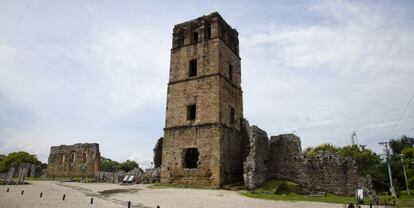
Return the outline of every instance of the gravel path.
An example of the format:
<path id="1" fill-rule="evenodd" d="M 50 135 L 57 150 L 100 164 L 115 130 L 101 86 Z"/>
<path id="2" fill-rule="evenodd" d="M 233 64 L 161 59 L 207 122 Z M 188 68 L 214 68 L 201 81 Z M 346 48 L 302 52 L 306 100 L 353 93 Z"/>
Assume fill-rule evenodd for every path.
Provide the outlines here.
<path id="1" fill-rule="evenodd" d="M 27 207 L 33 208 L 56 207 L 100 207 L 104 208 L 109 207 L 113 208 L 122 207 L 127 207 L 127 202 L 131 201 L 135 208 L 140 204 L 147 207 L 176 208 L 230 208 L 234 207 L 241 208 L 269 208 L 273 207 L 282 208 L 343 208 L 345 205 L 314 202 L 298 202 L 282 201 L 262 200 L 245 197 L 234 191 L 202 189 L 178 189 L 174 188 L 150 189 L 145 185 L 140 184 L 124 186 L 116 184 L 93 183 L 89 184 L 72 182 L 67 183 L 40 181 L 34 181 L 29 185 L 0 186 L 0 207 L 14 208 Z M 94 197 L 94 204 L 90 204 L 90 197 Z M 62 201 L 63 194 L 66 194 L 66 200 Z M 40 192 L 43 192 L 43 198 L 39 198 Z M 24 189 L 24 195 L 21 195 L 21 189 Z M 7 188 L 10 188 L 10 193 L 6 192 Z M 103 191 L 107 194 L 99 193 Z"/>
<path id="2" fill-rule="evenodd" d="M 0 207 L 3 208 L 64 208 L 81 208 L 85 207 L 92 208 L 125 208 L 126 206 L 94 197 L 93 204 L 90 204 L 91 196 L 86 195 L 78 190 L 57 185 L 52 182 L 47 182 L 35 181 L 28 185 L 14 185 L 10 186 L 4 185 L 0 186 Z M 65 200 L 62 200 L 64 194 L 66 195 Z M 24 190 L 24 194 L 20 195 L 22 190 Z M 40 198 L 41 191 L 44 195 Z M 9 192 L 7 192 L 7 188 L 9 188 Z"/>

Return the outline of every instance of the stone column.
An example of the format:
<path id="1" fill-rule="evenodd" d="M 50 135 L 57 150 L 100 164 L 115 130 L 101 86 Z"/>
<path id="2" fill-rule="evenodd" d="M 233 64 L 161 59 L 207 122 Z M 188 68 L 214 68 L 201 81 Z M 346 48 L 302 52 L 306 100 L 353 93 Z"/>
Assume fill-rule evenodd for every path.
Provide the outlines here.
<path id="1" fill-rule="evenodd" d="M 15 173 L 16 167 L 15 169 L 15 164 L 17 163 L 13 162 L 12 162 L 8 172 L 7 179 L 7 184 L 12 184 L 13 182 L 13 177 Z"/>
<path id="2" fill-rule="evenodd" d="M 32 164 L 30 169 L 31 173 L 30 172 L 30 177 L 34 177 L 32 178 L 36 177 L 36 165 Z"/>
<path id="3" fill-rule="evenodd" d="M 20 165 L 19 170 L 18 184 L 23 184 L 25 180 L 28 170 L 28 166 L 26 165 Z"/>

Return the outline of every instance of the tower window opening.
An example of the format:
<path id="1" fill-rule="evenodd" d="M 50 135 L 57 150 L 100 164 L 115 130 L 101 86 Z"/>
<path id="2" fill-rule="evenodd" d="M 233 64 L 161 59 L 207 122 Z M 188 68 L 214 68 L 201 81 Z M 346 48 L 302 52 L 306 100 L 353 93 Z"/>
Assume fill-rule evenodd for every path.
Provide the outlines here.
<path id="1" fill-rule="evenodd" d="M 187 108 L 187 120 L 195 120 L 196 116 L 196 105 L 194 104 L 192 105 L 188 105 Z"/>
<path id="2" fill-rule="evenodd" d="M 197 43 L 199 39 L 198 36 L 198 32 L 193 32 L 192 35 L 192 39 L 195 44 L 196 41 Z"/>
<path id="3" fill-rule="evenodd" d="M 211 26 L 207 26 L 205 30 L 206 31 L 205 34 L 206 39 L 210 39 L 211 37 Z"/>
<path id="4" fill-rule="evenodd" d="M 230 110 L 230 120 L 231 124 L 234 124 L 235 122 L 235 112 L 234 108 L 231 107 Z"/>
<path id="5" fill-rule="evenodd" d="M 233 81 L 233 65 L 231 64 L 230 63 L 228 68 L 229 80 L 232 81 Z"/>
<path id="6" fill-rule="evenodd" d="M 190 60 L 189 65 L 189 77 L 192 77 L 197 76 L 197 59 L 193 59 L 195 60 Z"/>
<path id="7" fill-rule="evenodd" d="M 183 151 L 183 167 L 186 168 L 190 168 L 192 169 L 197 168 L 198 164 L 199 153 L 197 148 L 185 148 Z"/>

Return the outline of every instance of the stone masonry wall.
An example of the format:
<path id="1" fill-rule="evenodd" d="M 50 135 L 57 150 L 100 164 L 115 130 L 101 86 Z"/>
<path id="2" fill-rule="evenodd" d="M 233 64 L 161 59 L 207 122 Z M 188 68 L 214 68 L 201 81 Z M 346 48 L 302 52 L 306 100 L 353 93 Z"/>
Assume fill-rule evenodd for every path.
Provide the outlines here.
<path id="1" fill-rule="evenodd" d="M 165 183 L 188 184 L 202 186 L 218 187 L 224 184 L 242 180 L 243 168 L 244 141 L 241 135 L 241 121 L 243 117 L 243 107 L 241 85 L 240 58 L 238 54 L 238 32 L 229 26 L 218 13 L 213 13 L 174 26 L 167 97 L 166 118 L 162 144 L 161 177 L 161 182 Z"/>
<path id="2" fill-rule="evenodd" d="M 243 147 L 245 146 L 246 140 L 242 136 L 240 132 L 231 128 L 223 127 L 221 128 L 220 151 L 220 176 L 221 174 L 220 184 L 227 184 L 231 183 L 243 181 L 243 159 L 244 151 Z"/>
<path id="3" fill-rule="evenodd" d="M 333 153 L 328 152 L 324 152 L 314 157 L 309 158 L 305 160 L 303 171 L 307 177 L 301 179 L 300 183 L 310 191 L 325 191 L 339 195 L 353 195 L 356 190 L 359 178 L 357 173 L 357 169 L 354 161 L 350 158 L 343 158 Z"/>
<path id="4" fill-rule="evenodd" d="M 97 143 L 77 143 L 79 144 L 69 145 L 52 146 L 50 152 L 48 160 L 48 164 L 47 175 L 50 177 L 94 177 L 99 170 L 100 157 L 99 146 Z"/>
<path id="5" fill-rule="evenodd" d="M 161 166 L 162 162 L 162 149 L 163 141 L 163 137 L 162 137 L 160 138 L 159 138 L 156 144 L 156 145 L 153 150 L 154 154 L 153 160 L 154 166 L 154 168 L 157 168 Z"/>
<path id="6" fill-rule="evenodd" d="M 301 149 L 300 138 L 292 134 L 283 134 L 285 135 L 273 136 L 271 138 L 269 147 L 270 155 L 270 170 L 269 174 L 270 178 L 286 179 L 300 184 L 306 192 L 317 191 L 324 191 L 340 195 L 353 195 L 357 187 L 358 179 L 357 169 L 354 161 L 350 158 L 343 158 L 333 153 L 327 152 L 322 153 L 314 157 L 308 158 L 304 158 Z"/>
<path id="7" fill-rule="evenodd" d="M 243 175 L 244 179 L 245 187 L 250 190 L 260 186 L 266 181 L 268 172 L 268 163 L 269 159 L 268 148 L 268 138 L 267 133 L 256 126 L 250 127 L 246 120 L 244 125 L 247 130 L 248 140 L 248 155 L 244 163 L 244 173 Z"/>
<path id="8" fill-rule="evenodd" d="M 163 148 L 161 172 L 161 183 L 167 183 L 217 187 L 220 182 L 220 167 L 219 158 L 220 152 L 219 148 L 220 140 L 220 127 L 217 125 L 211 125 L 209 126 L 204 126 L 199 128 L 195 127 L 188 128 L 166 129 L 164 131 Z M 184 148 L 197 148 L 199 154 L 197 168 L 184 168 L 183 160 L 184 160 Z"/>
<path id="9" fill-rule="evenodd" d="M 300 138 L 292 134 L 281 134 L 283 135 L 273 136 L 270 139 L 269 146 L 270 168 L 269 176 L 273 178 L 285 179 L 297 182 L 302 177 L 303 171 L 303 156 L 301 148 L 301 143 Z"/>

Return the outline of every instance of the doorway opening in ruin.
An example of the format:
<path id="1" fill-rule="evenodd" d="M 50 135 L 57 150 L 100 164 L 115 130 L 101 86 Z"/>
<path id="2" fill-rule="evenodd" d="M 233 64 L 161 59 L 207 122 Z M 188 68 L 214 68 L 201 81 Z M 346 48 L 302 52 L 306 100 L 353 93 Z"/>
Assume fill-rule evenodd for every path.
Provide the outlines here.
<path id="1" fill-rule="evenodd" d="M 82 155 L 82 163 L 85 163 L 87 159 L 87 155 L 88 154 L 84 153 Z"/>
<path id="2" fill-rule="evenodd" d="M 61 159 L 60 164 L 64 164 L 66 159 L 66 157 L 63 153 Z"/>
<path id="3" fill-rule="evenodd" d="M 183 167 L 186 168 L 190 168 L 192 169 L 197 168 L 198 164 L 199 153 L 197 148 L 185 148 L 183 151 Z"/>
<path id="4" fill-rule="evenodd" d="M 70 162 L 71 164 L 74 163 L 75 159 L 75 153 L 73 150 L 70 154 Z"/>

